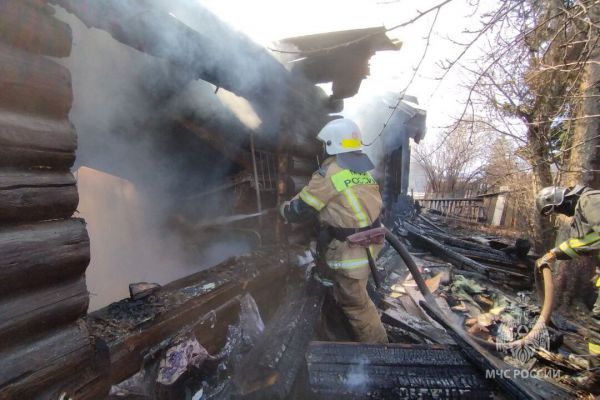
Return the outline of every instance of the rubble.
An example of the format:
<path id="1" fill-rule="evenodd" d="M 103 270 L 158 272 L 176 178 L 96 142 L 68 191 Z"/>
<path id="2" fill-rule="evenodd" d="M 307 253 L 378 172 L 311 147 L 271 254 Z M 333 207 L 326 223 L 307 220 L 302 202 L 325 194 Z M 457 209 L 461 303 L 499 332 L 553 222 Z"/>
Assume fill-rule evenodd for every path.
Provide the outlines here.
<path id="1" fill-rule="evenodd" d="M 519 241 L 512 246 L 508 240 L 495 237 L 468 236 L 464 231 L 454 235 L 452 228 L 437 225 L 433 217 L 419 215 L 405 221 L 394 220 L 394 228 L 403 238 L 427 282 L 438 276 L 435 272 L 437 264 L 444 267 L 450 277 L 438 286 L 436 297 L 450 307 L 441 314 L 432 309 L 426 301 L 418 302 L 445 330 L 446 335 L 468 353 L 476 351 L 471 360 L 485 370 L 503 368 L 527 372 L 528 380 L 500 386 L 513 395 L 527 393 L 533 388 L 540 393 L 548 393 L 544 398 L 554 398 L 558 392 L 561 398 L 584 398 L 590 394 L 589 364 L 584 339 L 598 334 L 592 329 L 583 327 L 566 320 L 555 312 L 543 338 L 538 338 L 531 347 L 512 349 L 504 344 L 525 336 L 540 313 L 540 308 L 535 302 L 536 293 L 522 289 L 532 289 L 532 265 L 536 255 L 524 256 L 522 250 L 525 246 Z M 445 340 L 433 335 L 435 328 L 410 299 L 411 282 L 410 276 L 403 279 L 402 271 L 395 271 L 394 280 L 387 287 L 389 296 L 385 301 L 386 309 L 381 316 L 386 323 L 411 332 L 430 343 Z M 480 346 L 486 341 L 494 352 Z M 462 328 L 457 330 L 447 318 Z M 389 261 L 384 254 L 382 260 Z"/>

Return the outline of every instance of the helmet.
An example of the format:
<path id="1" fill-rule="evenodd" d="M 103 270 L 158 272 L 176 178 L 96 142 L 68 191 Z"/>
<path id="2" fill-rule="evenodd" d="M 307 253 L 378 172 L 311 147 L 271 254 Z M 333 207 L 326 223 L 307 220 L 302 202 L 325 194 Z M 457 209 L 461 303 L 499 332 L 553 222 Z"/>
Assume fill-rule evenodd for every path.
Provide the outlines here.
<path id="1" fill-rule="evenodd" d="M 552 186 L 543 188 L 539 191 L 536 197 L 536 206 L 541 215 L 549 215 L 554 209 L 556 207 L 562 204 L 569 189 L 567 188 L 555 186 Z"/>
<path id="2" fill-rule="evenodd" d="M 341 118 L 331 121 L 324 126 L 317 135 L 317 139 L 325 143 L 327 154 L 334 155 L 362 150 L 363 146 L 361 140 L 362 136 L 359 127 L 350 119 Z"/>

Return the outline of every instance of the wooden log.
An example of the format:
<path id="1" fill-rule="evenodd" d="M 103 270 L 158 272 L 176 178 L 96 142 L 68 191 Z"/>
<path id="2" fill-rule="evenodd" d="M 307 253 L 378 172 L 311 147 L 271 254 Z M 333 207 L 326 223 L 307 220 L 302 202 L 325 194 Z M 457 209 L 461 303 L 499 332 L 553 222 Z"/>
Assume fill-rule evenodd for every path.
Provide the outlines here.
<path id="1" fill-rule="evenodd" d="M 57 120 L 27 115 L 4 111 L 0 111 L 0 167 L 47 167 L 59 169 L 68 169 L 73 165 L 75 158 L 75 151 L 77 147 L 77 138 L 74 128 L 67 119 Z"/>
<path id="2" fill-rule="evenodd" d="M 33 53 L 56 57 L 68 57 L 71 50 L 72 35 L 70 26 L 58 20 L 38 4 L 21 0 L 5 0 L 0 3 L 0 41 L 17 48 Z"/>
<path id="3" fill-rule="evenodd" d="M 54 285 L 24 292 L 17 295 L 5 297 L 0 300 L 0 341 L 5 345 L 15 342 L 21 342 L 40 332 L 49 331 L 58 326 L 65 325 L 76 320 L 86 313 L 89 301 L 89 297 L 84 276 L 72 280 L 58 283 Z"/>
<path id="4" fill-rule="evenodd" d="M 90 260 L 90 249 L 89 240 L 84 221 L 80 219 L 70 219 L 13 227 L 5 227 L 0 229 L 0 292 L 3 296 L 22 289 L 31 288 L 59 280 L 63 280 L 83 274 Z"/>
<path id="5" fill-rule="evenodd" d="M 7 171 L 0 170 L 0 222 L 27 222 L 65 218 L 70 217 L 76 209 L 79 199 L 75 179 L 70 172 L 26 171 L 11 170 Z"/>
<path id="6" fill-rule="evenodd" d="M 52 398 L 57 399 L 65 387 L 59 383 L 68 380 L 73 380 L 75 375 L 84 370 L 89 366 L 93 355 L 91 342 L 86 328 L 83 323 L 75 323 L 57 331 L 49 332 L 40 336 L 37 340 L 25 343 L 16 347 L 3 347 L 0 351 L 0 359 L 2 363 L 0 370 L 0 399 L 48 399 Z"/>
<path id="7" fill-rule="evenodd" d="M 0 44 L 0 109 L 19 111 L 35 115 L 40 115 L 62 119 L 66 119 L 71 108 L 73 98 L 70 73 L 68 69 L 43 56 L 23 52 L 10 47 L 4 44 Z"/>

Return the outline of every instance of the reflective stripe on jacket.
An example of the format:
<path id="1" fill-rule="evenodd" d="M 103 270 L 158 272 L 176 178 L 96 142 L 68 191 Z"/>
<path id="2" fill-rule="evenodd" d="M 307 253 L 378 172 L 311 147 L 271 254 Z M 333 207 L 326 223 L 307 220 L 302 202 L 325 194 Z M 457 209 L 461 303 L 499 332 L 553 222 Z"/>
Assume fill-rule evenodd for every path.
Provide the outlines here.
<path id="1" fill-rule="evenodd" d="M 301 199 L 307 204 L 319 212 L 319 220 L 328 226 L 344 228 L 361 228 L 369 226 L 379 217 L 382 207 L 382 201 L 377 182 L 369 173 L 359 173 L 340 167 L 335 160 L 335 157 L 329 157 L 322 165 L 321 169 L 314 173 L 308 185 L 301 190 L 296 197 Z M 364 248 L 350 248 L 347 243 L 334 239 L 329 246 L 326 255 L 326 260 L 330 268 L 334 269 L 346 276 L 357 279 L 366 279 L 369 274 L 368 259 Z M 382 249 L 378 246 L 373 248 L 372 253 L 374 257 Z"/>

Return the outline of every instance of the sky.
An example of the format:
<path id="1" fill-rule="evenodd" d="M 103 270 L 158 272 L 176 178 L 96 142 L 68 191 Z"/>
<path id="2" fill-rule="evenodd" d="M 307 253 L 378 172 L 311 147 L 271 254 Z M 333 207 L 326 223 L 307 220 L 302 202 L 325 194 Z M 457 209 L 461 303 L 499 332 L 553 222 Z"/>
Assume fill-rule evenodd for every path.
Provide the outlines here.
<path id="1" fill-rule="evenodd" d="M 339 30 L 381 26 L 389 28 L 407 21 L 443 0 L 255 0 L 197 0 L 234 28 L 244 33 L 258 43 L 267 47 L 276 40 L 296 36 Z M 452 117 L 461 114 L 466 93 L 461 85 L 465 79 L 458 67 L 441 82 L 437 79 L 444 71 L 438 66 L 441 60 L 455 58 L 463 48 L 451 43 L 447 38 L 466 42 L 469 36 L 462 31 L 476 29 L 479 25 L 481 15 L 493 7 L 495 1 L 482 1 L 483 5 L 475 11 L 466 0 L 454 0 L 442 8 L 434 26 L 427 53 L 415 78 L 408 88 L 407 94 L 416 96 L 428 113 L 427 123 L 428 131 L 425 142 L 434 140 L 453 121 Z M 406 88 L 426 47 L 426 37 L 434 18 L 435 11 L 408 26 L 388 32 L 388 37 L 402 40 L 403 44 L 401 51 L 378 52 L 370 61 L 371 75 L 363 81 L 358 95 L 345 101 L 345 116 L 351 116 L 366 98 L 390 91 L 399 92 Z M 465 63 L 474 62 L 478 54 L 476 47 L 463 59 Z M 375 133 L 365 131 L 367 138 Z"/>

